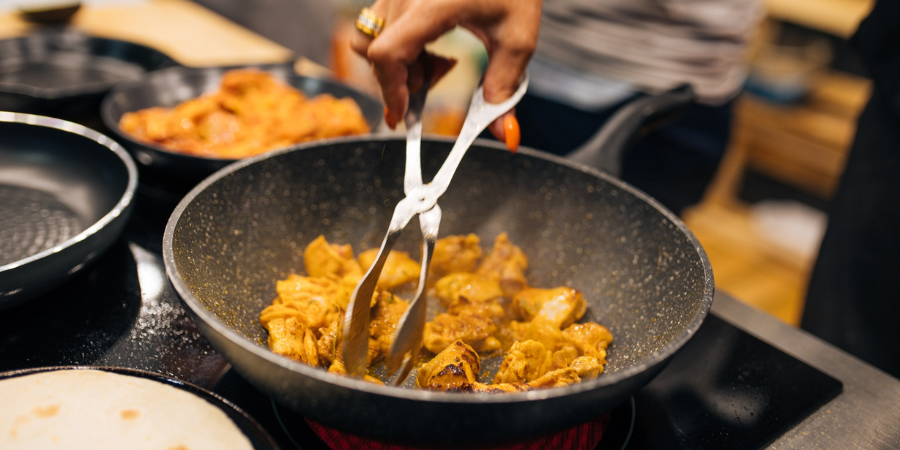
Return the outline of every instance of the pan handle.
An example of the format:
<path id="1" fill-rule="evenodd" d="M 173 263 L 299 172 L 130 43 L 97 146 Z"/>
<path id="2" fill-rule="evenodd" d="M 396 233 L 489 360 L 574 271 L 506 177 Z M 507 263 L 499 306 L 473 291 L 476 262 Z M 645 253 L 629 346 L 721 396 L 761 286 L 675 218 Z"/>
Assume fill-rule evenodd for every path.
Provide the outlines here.
<path id="1" fill-rule="evenodd" d="M 690 85 L 684 84 L 661 93 L 640 97 L 626 104 L 613 114 L 599 131 L 584 144 L 566 156 L 569 160 L 597 168 L 615 176 L 619 176 L 621 156 L 628 146 L 640 137 L 674 119 L 686 110 L 693 102 L 695 98 L 694 91 Z"/>

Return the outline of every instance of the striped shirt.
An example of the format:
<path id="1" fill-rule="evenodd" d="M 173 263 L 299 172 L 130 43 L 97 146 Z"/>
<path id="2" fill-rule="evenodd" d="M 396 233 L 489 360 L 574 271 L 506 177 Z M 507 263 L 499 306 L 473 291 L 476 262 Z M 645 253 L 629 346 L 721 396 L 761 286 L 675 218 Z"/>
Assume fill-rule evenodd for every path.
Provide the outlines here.
<path id="1" fill-rule="evenodd" d="M 739 91 L 745 79 L 748 42 L 755 32 L 763 11 L 761 0 L 545 0 L 539 40 L 532 72 L 536 94 L 560 99 L 583 109 L 602 106 L 623 95 L 616 95 L 625 85 L 636 91 L 657 92 L 685 82 L 692 84 L 702 103 L 721 104 L 733 98 Z M 594 86 L 602 94 L 595 99 L 585 91 L 585 86 Z"/>

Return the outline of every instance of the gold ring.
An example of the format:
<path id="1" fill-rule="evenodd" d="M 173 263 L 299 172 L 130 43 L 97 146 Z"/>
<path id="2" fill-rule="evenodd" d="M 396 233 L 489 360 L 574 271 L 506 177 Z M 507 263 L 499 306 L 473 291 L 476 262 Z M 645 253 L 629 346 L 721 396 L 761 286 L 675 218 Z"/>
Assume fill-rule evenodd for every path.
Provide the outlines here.
<path id="1" fill-rule="evenodd" d="M 379 35 L 383 28 L 384 24 L 384 19 L 377 16 L 368 8 L 363 8 L 358 17 L 355 23 L 355 28 L 373 39 Z"/>

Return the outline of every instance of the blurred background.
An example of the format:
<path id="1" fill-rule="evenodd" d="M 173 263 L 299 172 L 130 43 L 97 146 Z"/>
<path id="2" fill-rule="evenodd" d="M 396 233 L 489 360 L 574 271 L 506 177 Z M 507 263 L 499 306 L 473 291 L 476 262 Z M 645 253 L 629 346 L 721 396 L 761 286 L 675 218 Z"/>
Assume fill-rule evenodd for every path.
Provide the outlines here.
<path id="1" fill-rule="evenodd" d="M 728 150 L 702 202 L 682 212 L 682 218 L 703 244 L 713 265 L 717 287 L 793 325 L 799 325 L 809 275 L 828 219 L 826 212 L 841 175 L 858 116 L 868 97 L 871 84 L 848 40 L 872 6 L 872 0 L 767 0 L 765 14 L 747 58 L 749 77 L 734 107 L 735 120 Z M 378 90 L 367 63 L 348 48 L 356 15 L 369 1 L 347 0 L 86 0 L 68 22 L 70 26 L 90 34 L 132 41 L 157 48 L 186 66 L 257 64 L 293 60 L 298 73 L 333 78 L 378 97 Z M 460 130 L 470 94 L 478 83 L 487 61 L 483 45 L 468 32 L 455 30 L 430 46 L 431 51 L 457 59 L 458 65 L 430 94 L 424 124 L 427 133 L 454 135 Z M 74 2 L 63 0 L 0 0 L 0 38 L 20 37 L 39 25 L 24 20 L 20 11 Z"/>

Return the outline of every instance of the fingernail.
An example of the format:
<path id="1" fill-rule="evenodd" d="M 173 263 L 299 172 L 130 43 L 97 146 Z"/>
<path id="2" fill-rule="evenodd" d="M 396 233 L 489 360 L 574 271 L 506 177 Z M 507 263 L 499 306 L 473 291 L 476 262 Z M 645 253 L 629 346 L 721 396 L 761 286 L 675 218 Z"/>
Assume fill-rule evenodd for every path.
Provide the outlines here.
<path id="1" fill-rule="evenodd" d="M 519 123 L 514 115 L 509 115 L 503 119 L 503 126 L 505 137 L 505 143 L 510 152 L 514 154 L 516 153 L 520 144 L 521 137 Z"/>
<path id="2" fill-rule="evenodd" d="M 387 106 L 385 106 L 384 111 L 384 116 L 385 122 L 387 125 L 391 130 L 395 130 L 396 128 L 396 121 Z"/>

